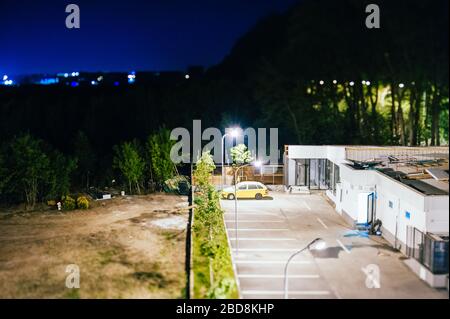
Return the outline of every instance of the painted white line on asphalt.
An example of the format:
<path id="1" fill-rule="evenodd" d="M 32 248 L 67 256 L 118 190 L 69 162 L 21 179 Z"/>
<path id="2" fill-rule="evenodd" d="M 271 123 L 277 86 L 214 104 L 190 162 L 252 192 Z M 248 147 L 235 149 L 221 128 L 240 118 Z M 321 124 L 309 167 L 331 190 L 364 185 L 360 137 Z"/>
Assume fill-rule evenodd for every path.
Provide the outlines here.
<path id="1" fill-rule="evenodd" d="M 347 247 L 345 247 L 345 246 L 340 240 L 336 239 L 337 243 L 342 247 L 345 252 L 349 254 L 351 253 L 350 250 L 349 251 Z"/>
<path id="2" fill-rule="evenodd" d="M 310 206 L 305 202 L 307 201 L 302 201 L 306 208 L 311 211 L 311 210 Z"/>
<path id="3" fill-rule="evenodd" d="M 284 265 L 286 264 L 286 260 L 279 261 L 275 260 L 235 260 L 234 262 L 237 264 L 280 264 Z M 311 261 L 291 261 L 290 264 L 311 264 Z"/>
<path id="4" fill-rule="evenodd" d="M 278 275 L 254 274 L 240 274 L 242 275 L 238 275 L 238 277 L 243 278 L 274 278 L 272 279 L 280 278 L 284 278 L 284 275 Z M 321 277 L 318 275 L 289 275 L 288 278 L 307 279 L 316 279 Z"/>
<path id="5" fill-rule="evenodd" d="M 241 293 L 245 295 L 284 295 L 284 291 L 280 290 L 243 290 Z M 328 295 L 331 293 L 328 291 L 321 291 L 319 290 L 317 291 L 299 290 L 295 290 L 293 291 L 289 291 L 289 295 Z"/>
<path id="6" fill-rule="evenodd" d="M 276 221 L 272 220 L 243 220 L 239 220 L 238 218 L 238 222 L 244 222 L 261 223 L 282 223 L 285 221 L 279 220 Z M 225 220 L 225 222 L 235 222 L 235 220 Z"/>
<path id="7" fill-rule="evenodd" d="M 258 228 L 238 228 L 238 231 L 287 231 L 290 229 L 282 228 L 266 228 L 262 229 Z M 234 231 L 237 229 L 233 228 L 228 228 L 229 231 Z"/>
<path id="8" fill-rule="evenodd" d="M 256 241 L 254 240 L 261 241 L 294 241 L 298 239 L 294 238 L 286 238 L 288 237 L 273 238 L 263 237 L 265 238 L 257 237 L 239 237 L 238 240 L 241 241 L 241 240 L 248 241 Z M 236 240 L 236 238 L 235 237 L 231 237 L 228 239 L 232 240 Z"/>
<path id="9" fill-rule="evenodd" d="M 328 226 L 319 218 L 317 218 L 317 221 L 326 229 L 328 229 Z"/>

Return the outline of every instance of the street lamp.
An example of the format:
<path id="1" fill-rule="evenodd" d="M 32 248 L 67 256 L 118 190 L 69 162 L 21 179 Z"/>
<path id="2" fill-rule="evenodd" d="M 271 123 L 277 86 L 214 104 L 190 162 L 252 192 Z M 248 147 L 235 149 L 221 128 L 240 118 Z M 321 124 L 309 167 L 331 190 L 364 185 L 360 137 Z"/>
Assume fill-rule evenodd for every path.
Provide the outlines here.
<path id="1" fill-rule="evenodd" d="M 236 255 L 240 254 L 239 253 L 238 234 L 238 227 L 237 208 L 237 174 L 239 170 L 240 169 L 244 167 L 250 166 L 251 164 L 244 164 L 246 165 L 239 166 L 236 170 L 234 174 L 234 191 L 235 211 L 235 239 Z M 261 161 L 256 161 L 252 163 L 253 166 L 257 167 L 261 167 L 262 164 Z"/>
<path id="2" fill-rule="evenodd" d="M 301 253 L 305 250 L 322 250 L 326 248 L 326 243 L 323 239 L 319 238 L 316 238 L 307 245 L 307 246 L 291 255 L 288 260 L 285 266 L 284 271 L 284 299 L 288 299 L 288 267 L 291 260 L 296 256 Z"/>
<path id="3" fill-rule="evenodd" d="M 221 190 L 223 190 L 224 184 L 224 160 L 225 154 L 224 145 L 224 141 L 225 137 L 229 135 L 235 138 L 238 136 L 239 136 L 239 129 L 237 128 L 233 128 L 230 133 L 225 133 L 222 138 L 221 148 L 221 152 L 223 152 L 221 155 L 222 172 L 221 181 Z"/>

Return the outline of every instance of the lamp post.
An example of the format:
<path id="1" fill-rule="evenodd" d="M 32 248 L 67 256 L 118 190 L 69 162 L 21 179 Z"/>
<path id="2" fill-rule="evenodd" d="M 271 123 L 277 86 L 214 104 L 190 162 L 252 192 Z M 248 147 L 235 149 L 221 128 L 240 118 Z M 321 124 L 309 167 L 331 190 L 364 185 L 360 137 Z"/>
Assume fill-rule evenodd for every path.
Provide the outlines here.
<path id="1" fill-rule="evenodd" d="M 239 166 L 236 170 L 234 174 L 234 191 L 235 211 L 235 243 L 236 255 L 240 254 L 239 253 L 238 233 L 238 226 L 237 207 L 237 174 L 240 169 L 244 167 L 250 166 L 250 164 L 244 164 L 246 165 Z M 256 167 L 260 167 L 261 165 L 261 161 L 257 161 L 252 164 Z"/>
<path id="2" fill-rule="evenodd" d="M 287 261 L 284 270 L 284 299 L 288 299 L 288 268 L 289 264 L 294 257 L 306 250 L 322 250 L 326 248 L 326 243 L 323 239 L 319 238 L 317 238 L 312 241 L 305 247 L 298 251 L 292 254 Z"/>
<path id="3" fill-rule="evenodd" d="M 224 162 L 225 154 L 224 145 L 224 141 L 226 136 L 230 135 L 234 138 L 238 136 L 239 134 L 239 130 L 240 129 L 236 128 L 232 130 L 231 133 L 225 133 L 222 138 L 221 143 L 221 153 L 222 151 L 221 158 L 222 169 L 221 184 L 221 190 L 223 190 L 224 186 Z"/>

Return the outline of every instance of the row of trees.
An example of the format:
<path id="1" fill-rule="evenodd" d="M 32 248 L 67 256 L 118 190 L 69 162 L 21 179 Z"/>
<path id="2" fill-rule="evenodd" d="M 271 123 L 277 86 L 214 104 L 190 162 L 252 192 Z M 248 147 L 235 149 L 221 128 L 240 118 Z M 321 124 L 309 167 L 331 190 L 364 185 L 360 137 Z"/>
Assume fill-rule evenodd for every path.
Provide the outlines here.
<path id="1" fill-rule="evenodd" d="M 140 193 L 151 184 L 157 187 L 176 174 L 176 168 L 170 158 L 170 149 L 174 142 L 170 140 L 170 130 L 163 128 L 149 136 L 143 146 L 137 139 L 114 146 L 114 156 L 111 164 L 106 158 L 102 159 L 92 146 L 84 133 L 79 132 L 75 138 L 73 152 L 69 155 L 65 155 L 42 140 L 34 137 L 29 134 L 23 134 L 15 137 L 0 146 L 0 200 L 7 203 L 26 202 L 28 208 L 33 208 L 38 201 L 55 200 L 60 200 L 72 191 L 77 190 L 85 191 L 90 187 L 92 180 L 99 181 L 99 175 L 94 171 L 101 166 L 109 166 L 108 170 L 103 170 L 100 174 L 110 171 L 106 175 L 110 180 L 117 179 L 119 185 L 126 185 L 131 193 Z"/>
<path id="2" fill-rule="evenodd" d="M 176 167 L 170 157 L 170 151 L 175 142 L 170 139 L 170 132 L 167 128 L 162 128 L 157 132 L 150 135 L 147 139 L 144 146 L 136 139 L 131 142 L 127 142 L 114 146 L 114 150 L 113 167 L 121 173 L 122 178 L 128 186 L 130 193 L 136 192 L 140 194 L 146 180 L 152 183 L 159 189 L 165 181 L 173 177 L 177 172 Z"/>
<path id="3" fill-rule="evenodd" d="M 246 103 L 239 99 L 236 104 L 236 113 L 258 106 L 255 123 L 259 126 L 279 127 L 281 131 L 280 138 L 286 143 L 313 144 L 354 144 L 439 145 L 448 143 L 449 94 L 448 89 L 448 0 L 421 1 L 417 0 L 377 1 L 381 11 L 381 29 L 369 29 L 364 26 L 366 5 L 365 1 L 349 0 L 338 1 L 326 0 L 304 0 L 283 14 L 271 16 L 261 22 L 240 39 L 224 62 L 214 68 L 213 73 L 217 78 L 234 80 L 237 86 L 243 87 L 244 94 L 251 96 Z"/>
<path id="4" fill-rule="evenodd" d="M 41 140 L 34 138 L 30 134 L 26 134 L 14 138 L 9 142 L 1 146 L 0 157 L 0 198 L 6 201 L 10 201 L 25 200 L 28 208 L 33 208 L 38 200 L 53 199 L 59 199 L 68 194 L 71 186 L 71 175 L 76 168 L 76 159 L 64 156 L 61 152 L 52 148 Z"/>

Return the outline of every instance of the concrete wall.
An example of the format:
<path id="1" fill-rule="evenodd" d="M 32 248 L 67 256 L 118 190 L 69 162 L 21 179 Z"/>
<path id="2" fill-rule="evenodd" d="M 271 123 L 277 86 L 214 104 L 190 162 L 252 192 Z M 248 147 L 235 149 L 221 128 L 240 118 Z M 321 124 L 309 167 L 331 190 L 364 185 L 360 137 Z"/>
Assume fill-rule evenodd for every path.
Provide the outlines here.
<path id="1" fill-rule="evenodd" d="M 346 164 L 346 148 L 342 146 L 289 146 L 289 153 L 286 162 L 289 175 L 287 185 L 295 185 L 295 159 L 312 158 L 326 158 L 339 165 L 341 182 L 335 197 L 330 191 L 326 192 L 328 196 L 336 205 L 336 211 L 342 215 L 350 224 L 358 219 L 359 201 L 359 194 L 375 192 L 376 209 L 375 218 L 381 220 L 383 225 L 383 236 L 397 248 L 405 251 L 408 238 L 407 233 L 408 226 L 416 228 L 423 232 L 448 233 L 449 229 L 449 196 L 426 196 L 422 193 L 382 173 L 375 170 L 356 170 Z M 339 190 L 343 193 L 341 197 Z"/>
<path id="2" fill-rule="evenodd" d="M 327 146 L 313 146 L 309 145 L 305 146 L 289 145 L 288 148 L 288 157 L 291 159 L 323 159 L 327 158 Z"/>
<path id="3" fill-rule="evenodd" d="M 323 145 L 319 146 L 303 145 L 288 145 L 288 155 L 284 154 L 284 158 L 283 160 L 285 167 L 285 185 L 288 186 L 295 185 L 296 181 L 295 180 L 295 159 L 327 159 L 331 161 L 336 164 L 347 163 L 345 156 L 346 152 L 344 146 L 329 146 Z"/>
<path id="4" fill-rule="evenodd" d="M 436 196 L 429 196 L 425 197 L 424 204 L 424 208 L 426 215 L 426 231 L 434 233 L 449 233 L 449 196 Z"/>
<path id="5" fill-rule="evenodd" d="M 375 218 L 381 220 L 386 239 L 392 243 L 397 245 L 397 248 L 404 250 L 407 240 L 407 226 L 414 227 L 422 231 L 429 231 L 427 220 L 427 216 L 439 216 L 441 221 L 437 222 L 442 226 L 443 210 L 446 208 L 442 204 L 434 201 L 430 203 L 430 209 L 436 212 L 437 206 L 441 210 L 439 214 L 426 212 L 425 207 L 425 199 L 428 198 L 421 193 L 377 171 L 367 170 L 356 170 L 344 164 L 341 167 L 342 201 L 339 205 L 344 213 L 356 221 L 358 214 L 358 206 L 359 194 L 374 191 L 376 204 Z M 447 221 L 445 224 L 448 232 L 448 212 L 447 215 Z"/>

